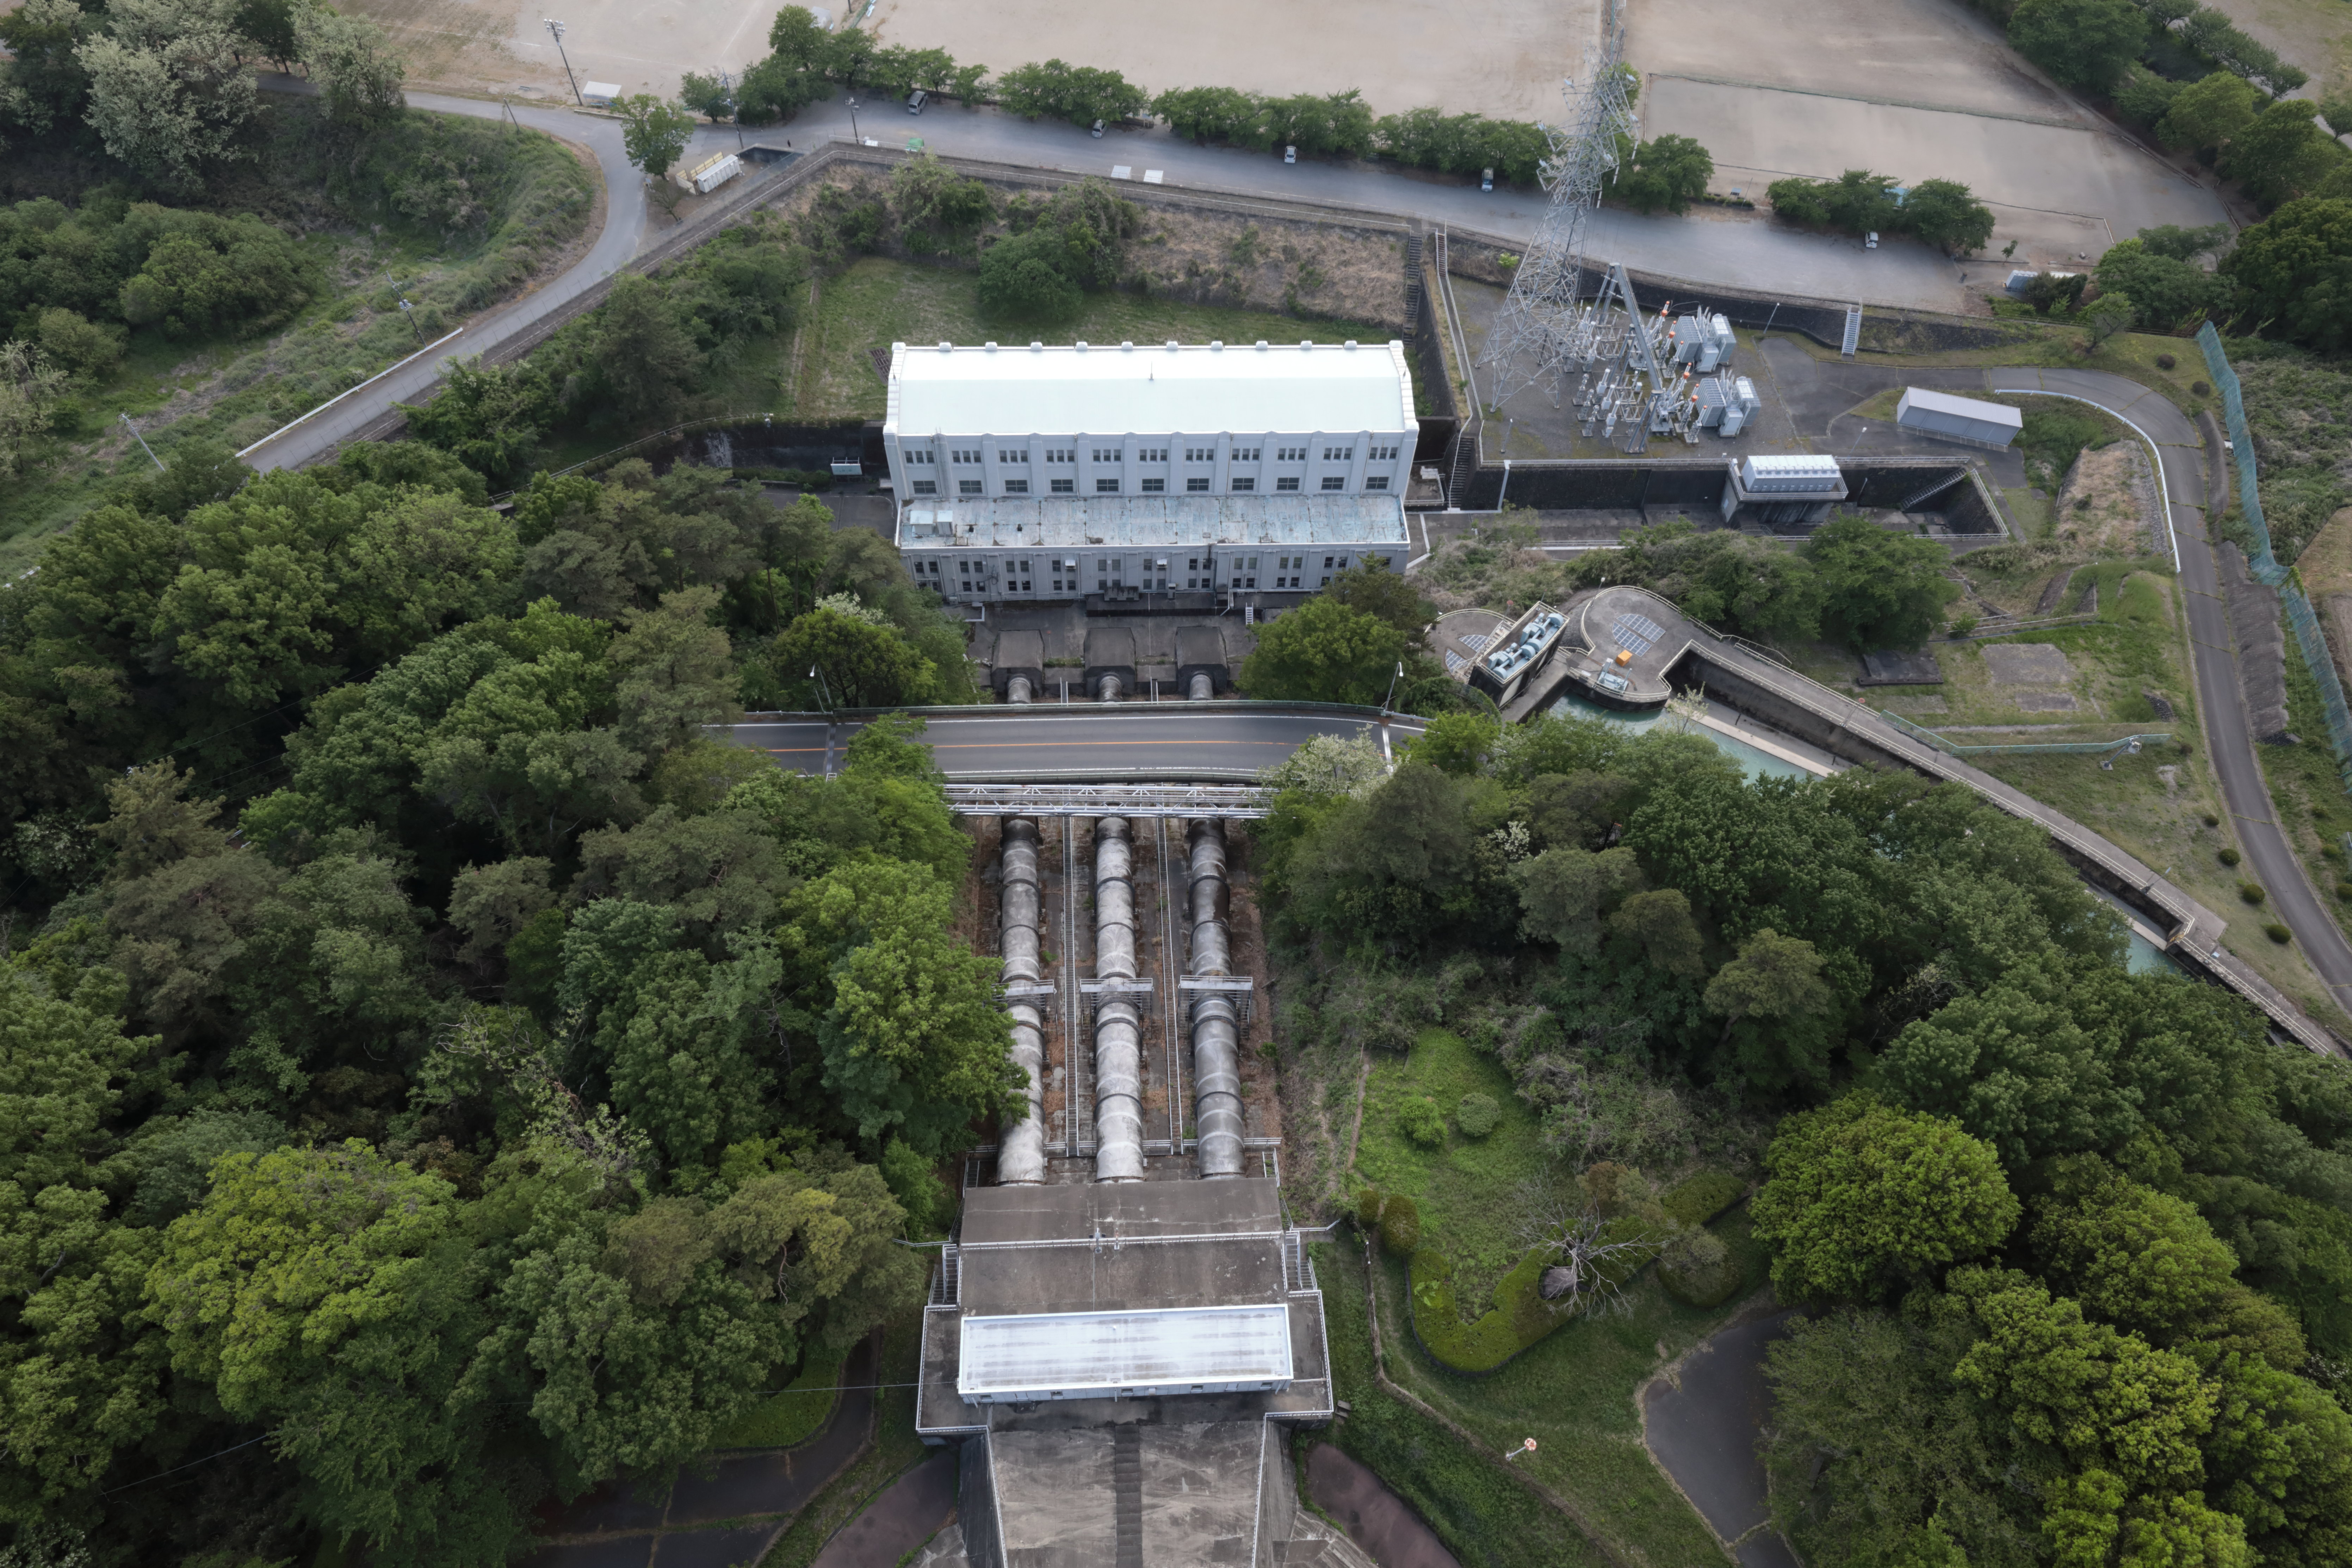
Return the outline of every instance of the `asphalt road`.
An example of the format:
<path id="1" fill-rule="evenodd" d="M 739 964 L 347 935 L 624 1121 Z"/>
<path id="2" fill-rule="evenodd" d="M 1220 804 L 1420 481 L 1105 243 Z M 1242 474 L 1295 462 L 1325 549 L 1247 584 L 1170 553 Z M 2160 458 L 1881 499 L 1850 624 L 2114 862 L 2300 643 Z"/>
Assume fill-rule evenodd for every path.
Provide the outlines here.
<path id="1" fill-rule="evenodd" d="M 1313 735 L 1351 736 L 1373 729 L 1365 720 L 1343 714 L 1322 715 L 1238 703 L 1167 702 L 1045 705 L 1034 712 L 992 706 L 955 714 L 929 713 L 925 739 L 949 778 L 1009 782 L 1054 780 L 1199 781 L 1247 778 L 1283 760 Z M 751 721 L 734 727 L 734 741 L 769 753 L 782 767 L 830 775 L 859 723 L 793 716 L 774 721 Z M 1420 732 L 1419 721 L 1399 719 L 1391 725 L 1391 743 Z"/>
<path id="2" fill-rule="evenodd" d="M 2338 1003 L 2352 1007 L 2352 949 L 2275 821 L 2239 683 L 2237 658 L 2206 524 L 2207 473 L 2203 443 L 2197 426 L 2168 400 L 2125 378 L 2095 371 L 1994 370 L 1987 377 L 1993 391 L 2056 393 L 2091 402 L 2134 424 L 2155 443 L 2161 463 L 2189 618 L 2193 669 L 2207 746 L 2252 877 L 2268 891 L 2276 917 L 2287 926 L 2323 984 Z"/>
<path id="3" fill-rule="evenodd" d="M 1756 1446 L 1771 1401 L 1761 1370 L 1768 1347 L 1785 1331 L 1786 1312 L 1726 1328 L 1686 1355 L 1673 1381 L 1655 1378 L 1642 1390 L 1644 1442 L 1721 1541 L 1738 1543 L 1734 1554 L 1744 1568 L 1796 1568 L 1797 1558 L 1770 1527 L 1767 1477 Z"/>
<path id="4" fill-rule="evenodd" d="M 860 98 L 856 133 L 895 150 L 919 135 L 933 152 L 1108 178 L 1125 165 L 1135 182 L 1158 170 L 1170 188 L 1338 203 L 1521 240 L 1533 238 L 1548 204 L 1540 192 L 1503 188 L 1484 194 L 1465 178 L 1307 162 L 1287 166 L 1275 154 L 1196 145 L 1160 125 L 1149 131 L 1109 131 L 1099 140 L 1074 125 L 943 103 L 910 117 L 895 99 L 870 104 Z M 1911 240 L 1894 240 L 1866 251 L 1858 238 L 1807 234 L 1735 209 L 1701 207 L 1684 216 L 1640 215 L 1605 206 L 1590 216 L 1591 253 L 1657 275 L 1770 293 L 1957 311 L 1968 291 L 1959 264 Z M 751 140 L 807 151 L 853 134 L 846 97 L 804 108 L 790 124 L 744 133 Z M 734 129 L 712 126 L 698 131 L 689 158 L 737 147 Z"/>
<path id="5" fill-rule="evenodd" d="M 607 197 L 604 226 L 588 253 L 569 269 L 485 314 L 437 352 L 413 360 L 322 412 L 268 439 L 245 459 L 258 471 L 297 467 L 315 460 L 389 411 L 394 402 L 414 403 L 443 375 L 451 360 L 471 359 L 555 310 L 635 258 L 646 237 L 647 208 L 642 178 L 626 157 L 620 121 L 564 110 L 516 105 L 514 111 L 520 124 L 590 148 L 597 159 Z M 487 119 L 499 119 L 504 111 L 497 102 L 411 91 L 406 100 L 415 108 Z M 308 94 L 313 88 L 299 79 L 271 75 L 263 79 L 268 89 Z"/>

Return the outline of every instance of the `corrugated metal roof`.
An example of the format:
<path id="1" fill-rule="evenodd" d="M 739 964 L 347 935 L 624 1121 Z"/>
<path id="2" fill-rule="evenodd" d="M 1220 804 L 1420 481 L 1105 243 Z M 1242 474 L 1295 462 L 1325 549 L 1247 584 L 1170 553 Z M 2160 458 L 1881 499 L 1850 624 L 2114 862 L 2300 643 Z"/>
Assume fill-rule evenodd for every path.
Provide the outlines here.
<path id="1" fill-rule="evenodd" d="M 2021 429 L 2021 411 L 2010 406 L 1960 396 L 1925 388 L 1908 387 L 1900 401 L 1908 408 L 1916 408 L 1999 426 L 2013 431 Z"/>
<path id="2" fill-rule="evenodd" d="M 1166 1310 L 963 1317 L 961 1321 L 957 1391 L 967 1401 L 1016 1394 L 1287 1383 L 1293 1375 L 1288 1308 L 1284 1303 Z"/>
<path id="3" fill-rule="evenodd" d="M 1402 342 L 1385 343 L 1210 345 L 1146 344 L 985 347 L 892 345 L 888 424 L 893 431 L 925 434 L 1160 434 L 1417 432 L 1410 374 Z"/>
<path id="4" fill-rule="evenodd" d="M 898 542 L 902 549 L 984 548 L 991 549 L 1181 548 L 1205 545 L 1408 546 L 1402 500 L 1394 495 L 1277 494 L 986 498 L 909 507 L 901 513 Z"/>

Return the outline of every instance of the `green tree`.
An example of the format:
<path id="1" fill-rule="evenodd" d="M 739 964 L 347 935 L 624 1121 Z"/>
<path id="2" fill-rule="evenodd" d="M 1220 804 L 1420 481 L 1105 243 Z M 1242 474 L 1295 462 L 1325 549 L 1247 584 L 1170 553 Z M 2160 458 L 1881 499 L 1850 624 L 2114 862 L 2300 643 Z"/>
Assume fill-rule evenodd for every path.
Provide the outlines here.
<path id="1" fill-rule="evenodd" d="M 2104 293 L 2083 311 L 2081 319 L 2089 331 L 2095 346 L 2102 345 L 2132 325 L 2137 314 L 2137 309 L 2128 296 L 2120 292 Z"/>
<path id="2" fill-rule="evenodd" d="M 2105 91 L 2125 71 L 2146 44 L 2149 26 L 2144 14 L 2126 0 L 2022 0 L 2009 18 L 2009 41 L 2031 60 L 2062 82 L 2096 91 Z"/>
<path id="3" fill-rule="evenodd" d="M 1336 575 L 1322 594 L 1347 606 L 1375 616 L 1417 644 L 1423 632 L 1436 616 L 1435 606 L 1422 594 L 1412 579 L 1389 568 L 1385 556 L 1371 556 Z"/>
<path id="4" fill-rule="evenodd" d="M 482 1384 L 467 1376 L 474 1348 L 491 1326 L 479 1296 L 486 1281 L 450 1186 L 437 1176 L 418 1174 L 355 1141 L 333 1147 L 225 1156 L 204 1203 L 172 1225 L 146 1287 L 180 1376 L 199 1380 L 233 1418 L 269 1425 L 276 1450 L 299 1474 L 299 1508 L 323 1531 L 362 1537 L 383 1562 L 492 1563 L 528 1536 L 527 1520 L 499 1485 L 503 1468 L 485 1462 L 482 1440 L 496 1419 Z"/>
<path id="5" fill-rule="evenodd" d="M 865 1141 L 894 1133 L 926 1158 L 937 1157 L 974 1118 L 1002 1114 L 1016 1108 L 1021 1075 L 1010 1060 L 1008 1026 L 995 1001 L 996 964 L 956 943 L 950 936 L 952 890 L 923 867 L 870 859 L 841 867 L 801 889 L 788 903 L 783 949 L 800 973 L 824 1058 L 825 1086 Z"/>
<path id="6" fill-rule="evenodd" d="M 401 115 L 406 107 L 401 86 L 405 68 L 400 58 L 391 50 L 383 29 L 365 18 L 343 16 L 322 5 L 305 5 L 293 13 L 293 37 L 310 79 L 320 86 L 333 121 L 361 130 L 379 130 Z"/>
<path id="7" fill-rule="evenodd" d="M 1500 861 L 1482 836 L 1499 824 L 1506 805 L 1501 791 L 1491 779 L 1462 778 L 1410 758 L 1362 798 L 1339 801 L 1313 835 L 1296 850 L 1286 869 L 1286 918 L 1355 943 L 1419 948 L 1444 941 L 1451 929 L 1474 919 L 1491 921 L 1511 895 Z"/>
<path id="8" fill-rule="evenodd" d="M 2119 294 L 2133 301 L 2137 323 L 2144 328 L 2165 329 L 2190 321 L 2215 309 L 2226 299 L 2226 286 L 2222 280 L 2186 259 L 2151 247 L 2144 236 L 2117 243 L 2100 257 L 2095 275 L 2103 293 Z"/>
<path id="9" fill-rule="evenodd" d="M 606 300 L 597 312 L 595 338 L 596 374 L 612 393 L 617 411 L 629 419 L 643 421 L 665 416 L 702 373 L 702 358 L 672 313 L 660 284 L 640 274 L 625 273 L 615 279 Z"/>
<path id="10" fill-rule="evenodd" d="M 1905 226 L 1924 242 L 1937 246 L 1948 254 L 1965 254 L 1981 248 L 1990 237 L 1995 221 L 1990 208 L 1974 197 L 1968 185 L 1949 180 L 1928 179 L 1909 189 L 1902 209 Z"/>
<path id="11" fill-rule="evenodd" d="M 1603 919 L 1622 900 L 1643 889 L 1643 877 L 1631 850 L 1621 847 L 1594 852 L 1576 847 L 1554 847 L 1512 867 L 1510 876 L 1518 890 L 1523 936 L 1557 944 L 1565 952 L 1588 958 L 1599 952 Z"/>
<path id="12" fill-rule="evenodd" d="M 937 675 L 934 666 L 894 630 L 873 618 L 828 605 L 823 605 L 794 619 L 776 640 L 771 658 L 782 679 L 793 689 L 835 707 L 891 708 L 928 702 L 936 691 Z"/>
<path id="13" fill-rule="evenodd" d="M 1498 721 L 1483 713 L 1460 712 L 1442 715 L 1431 720 L 1419 738 L 1407 743 L 1407 754 L 1449 773 L 1475 775 L 1483 772 L 1502 730 Z"/>
<path id="14" fill-rule="evenodd" d="M 2352 160 L 2342 145 L 2314 121 L 2317 108 L 2309 100 L 2288 99 L 2271 103 L 2231 137 L 2220 165 L 2221 173 L 2239 181 L 2255 200 L 2271 205 L 2303 195 L 2318 195 L 2324 181 Z"/>
<path id="15" fill-rule="evenodd" d="M 522 479 L 541 435 L 559 415 L 557 391 L 545 371 L 526 363 L 495 367 L 482 365 L 478 357 L 472 363 L 453 363 L 446 368 L 444 388 L 438 395 L 422 406 L 399 405 L 412 436 L 448 451 L 492 482 L 506 484 Z"/>
<path id="16" fill-rule="evenodd" d="M 2249 313 L 2256 319 L 2274 321 L 2286 334 L 2324 352 L 2338 352 L 2352 344 L 2352 200 L 2305 199 L 2287 203 L 2263 221 L 2245 230 L 2221 269 L 2244 291 Z"/>
<path id="17" fill-rule="evenodd" d="M 1711 976 L 1702 996 L 1706 1009 L 1726 1018 L 1717 1049 L 1732 1048 L 1748 1082 L 1768 1091 L 1826 1077 L 1832 1020 L 1838 998 L 1822 978 L 1822 958 L 1810 942 L 1780 934 L 1767 926 L 1742 942 L 1738 955 Z"/>
<path id="18" fill-rule="evenodd" d="M 1368 705 L 1380 703 L 1408 648 L 1404 635 L 1374 616 L 1319 594 L 1262 627 L 1255 648 L 1244 662 L 1237 684 L 1259 700 L 1312 700 Z"/>
<path id="19" fill-rule="evenodd" d="M 889 205 L 902 232 L 915 254 L 956 253 L 967 248 L 970 237 L 993 218 L 995 206 L 985 184 L 977 179 L 957 174 L 927 150 L 893 171 L 889 185 Z"/>
<path id="20" fill-rule="evenodd" d="M 1823 590 L 1822 625 L 1825 634 L 1860 651 L 1884 647 L 1917 648 L 1941 624 L 1943 608 L 1960 594 L 1946 575 L 1948 553 L 1929 541 L 1885 530 L 1851 512 L 1833 518 L 1813 534 L 1804 552 L 1819 575 Z"/>
<path id="21" fill-rule="evenodd" d="M 2259 91 L 2238 76 L 2225 71 L 2217 71 L 2178 90 L 2157 131 L 2161 140 L 2173 146 L 2205 149 L 2224 147 L 2254 121 L 2263 102 Z"/>
<path id="22" fill-rule="evenodd" d="M 1692 138 L 1668 134 L 1640 144 L 1617 181 L 1617 194 L 1633 210 L 1646 214 L 1664 210 L 1682 214 L 1690 203 L 1704 195 L 1714 173 L 1714 162 L 1705 148 Z"/>
<path id="23" fill-rule="evenodd" d="M 1999 1247 L 2018 1221 L 2021 1211 L 1990 1147 L 1941 1119 L 1895 1110 L 1866 1095 L 1853 1094 L 1817 1110 L 1799 1112 L 1783 1121 L 1765 1158 L 1768 1179 L 1750 1205 L 1754 1229 L 1774 1247 L 1773 1280 L 1785 1299 L 1867 1298 Z"/>
<path id="24" fill-rule="evenodd" d="M 87 119 L 98 132 L 110 155 L 167 184 L 194 186 L 205 164 L 239 156 L 238 133 L 258 110 L 257 84 L 242 61 L 226 10 L 157 5 L 113 15 L 111 31 L 91 35 L 73 51 L 89 83 Z"/>
<path id="25" fill-rule="evenodd" d="M 1067 247 L 1056 231 L 1042 226 L 996 241 L 982 254 L 978 284 L 980 306 L 991 317 L 1010 321 L 1062 321 L 1075 316 L 1083 304 L 1083 289 L 1066 270 Z"/>
<path id="26" fill-rule="evenodd" d="M 624 120 L 624 143 L 628 159 L 649 177 L 657 180 L 667 174 L 690 142 L 695 127 L 690 112 L 646 93 L 614 100 L 613 108 Z"/>

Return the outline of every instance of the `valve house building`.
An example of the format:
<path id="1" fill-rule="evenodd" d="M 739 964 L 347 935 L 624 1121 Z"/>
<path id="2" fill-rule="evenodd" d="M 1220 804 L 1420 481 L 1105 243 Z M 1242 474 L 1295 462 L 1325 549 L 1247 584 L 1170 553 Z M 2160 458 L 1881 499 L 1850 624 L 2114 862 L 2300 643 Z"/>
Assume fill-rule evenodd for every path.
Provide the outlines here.
<path id="1" fill-rule="evenodd" d="M 1337 573 L 1375 558 L 1400 571 L 1409 558 L 1402 500 L 1419 428 L 1404 344 L 1347 343 L 893 346 L 884 442 L 898 510 L 898 543 L 917 582 L 956 602 L 1045 601 L 1157 593 L 1264 595 L 1313 593 Z"/>

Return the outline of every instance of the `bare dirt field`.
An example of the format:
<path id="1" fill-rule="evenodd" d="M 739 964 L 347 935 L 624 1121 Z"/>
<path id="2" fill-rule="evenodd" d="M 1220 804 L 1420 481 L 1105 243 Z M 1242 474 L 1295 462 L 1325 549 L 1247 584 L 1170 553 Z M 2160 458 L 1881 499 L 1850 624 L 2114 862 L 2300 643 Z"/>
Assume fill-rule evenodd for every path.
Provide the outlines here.
<path id="1" fill-rule="evenodd" d="M 1172 17 L 1151 0 L 1004 0 L 982 9 L 954 0 L 881 0 L 874 19 L 886 41 L 917 47 L 943 47 L 961 60 L 981 60 L 1000 70 L 1048 58 L 1118 71 L 1154 91 L 1193 86 L 1228 87 L 1275 95 L 1359 89 L 1378 114 L 1430 105 L 1517 119 L 1559 118 L 1561 76 L 1579 70 L 1583 52 L 1597 38 L 1597 0 L 1468 0 L 1443 8 L 1414 0 L 1360 0 L 1347 5 L 1294 0 L 1201 0 Z"/>
<path id="2" fill-rule="evenodd" d="M 1717 165 L 1716 187 L 1754 189 L 1790 174 L 1832 178 L 1846 168 L 1865 167 L 1911 184 L 1927 178 L 1958 179 L 1996 208 L 1995 248 L 2014 238 L 2034 262 L 2068 260 L 2158 223 L 2198 226 L 2221 220 L 2223 210 L 2212 194 L 2115 134 L 2026 66 L 1987 18 L 1953 0 L 1757 0 L 1728 14 L 1700 0 L 1633 0 L 1628 25 L 1628 58 L 1643 74 L 1643 133 L 1691 135 L 1710 150 Z"/>
<path id="3" fill-rule="evenodd" d="M 765 35 L 782 0 L 719 0 L 697 5 L 672 0 L 565 0 L 559 11 L 567 29 L 563 41 L 573 76 L 667 97 L 676 92 L 684 72 L 740 71 L 769 52 Z M 409 58 L 411 83 L 516 93 L 525 97 L 560 99 L 572 96 L 562 57 L 543 23 L 551 7 L 525 0 L 352 0 L 352 8 L 380 22 Z"/>

